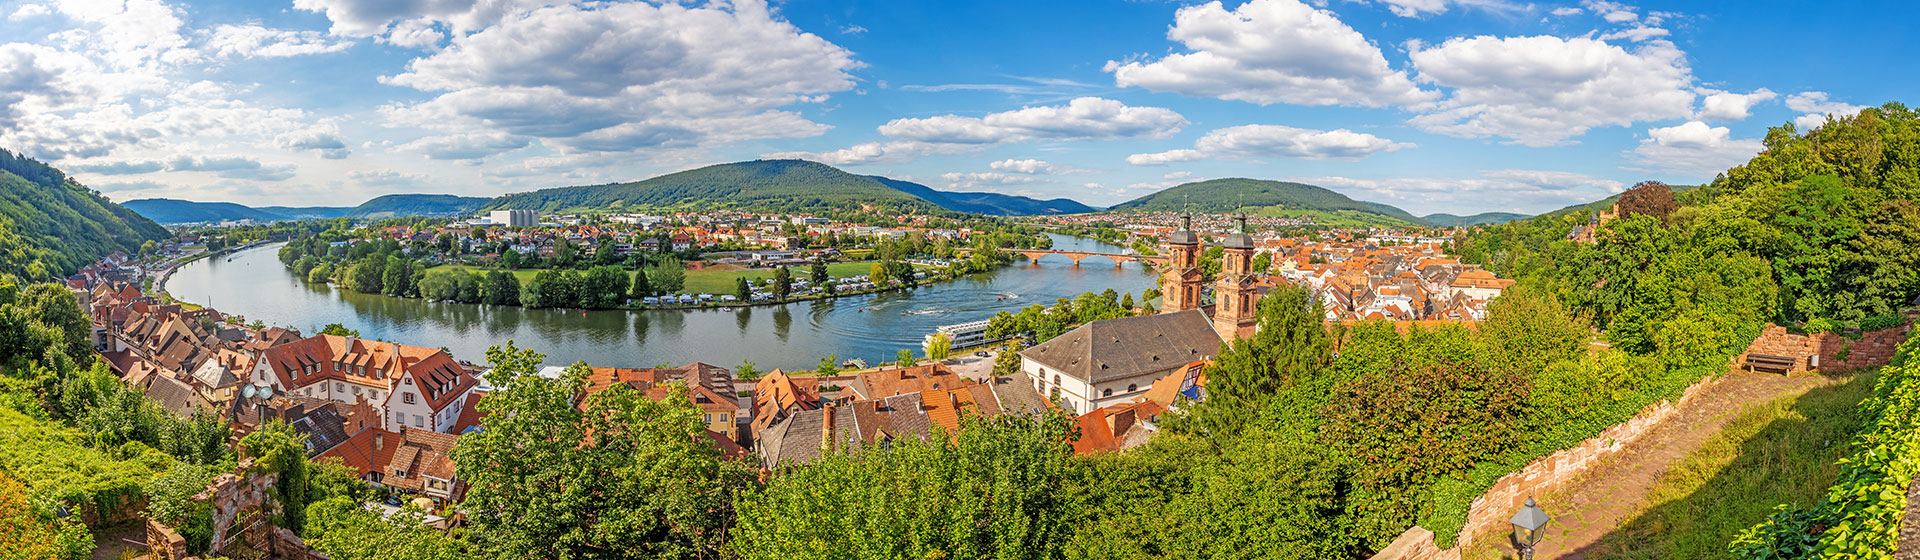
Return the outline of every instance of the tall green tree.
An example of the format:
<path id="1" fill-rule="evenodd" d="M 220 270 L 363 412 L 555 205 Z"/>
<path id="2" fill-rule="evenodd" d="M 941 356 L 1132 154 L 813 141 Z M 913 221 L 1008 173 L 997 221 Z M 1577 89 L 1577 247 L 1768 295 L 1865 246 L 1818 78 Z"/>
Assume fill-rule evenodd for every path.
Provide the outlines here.
<path id="1" fill-rule="evenodd" d="M 792 275 L 789 268 L 782 266 L 775 271 L 773 281 L 772 292 L 775 298 L 781 300 L 787 299 L 791 293 L 792 285 Z"/>
<path id="2" fill-rule="evenodd" d="M 1329 379 L 1325 371 L 1330 359 L 1333 339 L 1328 332 L 1319 303 L 1302 287 L 1281 287 L 1262 297 L 1258 305 L 1258 328 L 1253 336 L 1228 342 L 1207 370 L 1207 399 L 1192 408 L 1189 415 L 1174 424 L 1180 429 L 1217 439 L 1234 437 L 1246 427 L 1267 423 L 1274 429 L 1305 430 L 1312 421 L 1313 409 L 1323 397 Z M 1270 412 L 1280 416 L 1262 421 L 1259 417 Z"/>
<path id="3" fill-rule="evenodd" d="M 471 486 L 464 507 L 471 514 L 473 543 L 499 558 L 707 558 L 718 557 L 734 519 L 735 495 L 753 479 L 744 464 L 725 460 L 706 439 L 700 414 L 681 385 L 674 384 L 665 398 L 656 402 L 621 384 L 590 396 L 584 394 L 587 366 L 576 363 L 558 380 L 536 375 L 543 355 L 509 344 L 488 349 L 489 383 L 498 389 L 478 405 L 485 414 L 481 431 L 466 435 L 452 453 L 460 474 Z"/>
<path id="4" fill-rule="evenodd" d="M 745 559 L 843 558 L 959 558 L 1048 559 L 1061 557 L 1060 545 L 1073 534 L 1069 522 L 1078 506 L 1067 482 L 1074 466 L 1068 441 L 1072 422 L 1062 413 L 1040 416 L 1004 415 L 987 418 L 969 416 L 956 437 L 899 438 L 884 449 L 877 447 L 848 452 L 837 452 L 772 479 L 764 490 L 741 498 L 740 524 L 733 532 L 733 551 Z"/>

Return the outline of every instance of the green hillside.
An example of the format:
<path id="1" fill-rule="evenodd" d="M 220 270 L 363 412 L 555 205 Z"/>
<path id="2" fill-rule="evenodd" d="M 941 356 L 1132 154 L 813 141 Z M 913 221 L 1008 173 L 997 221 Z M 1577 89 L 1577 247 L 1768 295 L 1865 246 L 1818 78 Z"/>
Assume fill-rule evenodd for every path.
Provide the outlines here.
<path id="1" fill-rule="evenodd" d="M 795 209 L 825 207 L 842 208 L 858 204 L 905 208 L 933 209 L 936 205 L 888 186 L 872 178 L 848 173 L 824 164 L 797 160 L 759 160 L 704 167 L 655 177 L 638 182 L 556 188 L 501 196 L 486 207 L 490 209 L 525 209 L 551 211 L 572 209 L 661 208 L 695 207 L 700 208 L 729 207 L 747 209 Z"/>
<path id="2" fill-rule="evenodd" d="M 344 216 L 357 219 L 380 219 L 407 216 L 460 216 L 470 214 L 491 203 L 495 199 L 439 194 L 395 194 L 374 198 L 348 211 Z"/>
<path id="3" fill-rule="evenodd" d="M 1425 221 L 1393 206 L 1372 202 L 1356 201 L 1344 195 L 1321 187 L 1299 183 L 1241 178 L 1226 178 L 1183 184 L 1111 207 L 1112 211 L 1175 211 L 1187 208 L 1202 212 L 1224 212 L 1261 207 L 1266 215 L 1295 212 L 1301 215 L 1316 212 L 1335 213 L 1343 210 L 1367 218 L 1361 221 L 1383 226 L 1428 225 Z"/>
<path id="4" fill-rule="evenodd" d="M 64 277 L 116 250 L 136 253 L 144 242 L 164 240 L 169 233 L 158 224 L 109 201 L 98 194 L 72 181 L 62 172 L 35 160 L 0 149 L 0 274 L 11 274 L 31 280 L 44 280 Z"/>
<path id="5" fill-rule="evenodd" d="M 1488 212 L 1479 214 L 1464 216 L 1443 213 L 1429 214 L 1421 218 L 1437 227 L 1459 227 L 1481 225 L 1492 225 L 1527 218 L 1525 214 L 1502 212 Z"/>

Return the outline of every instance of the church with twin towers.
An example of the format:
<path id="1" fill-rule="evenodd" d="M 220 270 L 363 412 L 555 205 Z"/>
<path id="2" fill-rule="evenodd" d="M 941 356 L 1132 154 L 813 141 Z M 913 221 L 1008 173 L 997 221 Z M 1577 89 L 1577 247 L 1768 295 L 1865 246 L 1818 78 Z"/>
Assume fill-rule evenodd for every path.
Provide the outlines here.
<path id="1" fill-rule="evenodd" d="M 1204 296 L 1206 281 L 1200 257 L 1207 246 L 1193 229 L 1191 215 L 1182 215 L 1180 228 L 1168 238 L 1169 256 L 1162 278 L 1162 305 L 1158 314 L 1095 321 L 1020 352 L 1025 380 L 1054 403 L 1077 414 L 1140 401 L 1158 383 L 1170 383 L 1183 394 L 1193 390 L 1199 373 L 1217 354 L 1223 343 L 1250 336 L 1257 330 L 1259 277 L 1253 266 L 1256 248 L 1244 215 L 1235 216 L 1236 230 L 1222 239 L 1222 268 L 1213 285 L 1214 305 L 1206 306 Z"/>

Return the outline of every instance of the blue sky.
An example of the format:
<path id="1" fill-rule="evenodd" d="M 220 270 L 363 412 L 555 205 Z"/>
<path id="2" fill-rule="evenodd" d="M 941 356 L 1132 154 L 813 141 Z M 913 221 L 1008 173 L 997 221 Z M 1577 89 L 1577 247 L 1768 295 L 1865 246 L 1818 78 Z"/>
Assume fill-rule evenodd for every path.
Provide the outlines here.
<path id="1" fill-rule="evenodd" d="M 704 3 L 561 3 L 515 0 L 0 0 L 0 145 L 55 163 L 116 200 L 165 197 L 262 205 L 351 205 L 383 193 L 424 192 L 487 196 L 549 187 L 635 180 L 701 165 L 767 157 L 798 157 L 953 190 L 982 190 L 1110 205 L 1188 181 L 1224 177 L 1297 180 L 1416 212 L 1544 211 L 1605 196 L 1644 179 L 1696 184 L 1754 154 L 1768 128 L 1792 122 L 1803 128 L 1920 90 L 1902 55 L 1920 50 L 1902 24 L 1920 12 L 1907 3 L 1515 2 L 1504 0 L 1259 0 L 1244 3 L 815 1 Z"/>

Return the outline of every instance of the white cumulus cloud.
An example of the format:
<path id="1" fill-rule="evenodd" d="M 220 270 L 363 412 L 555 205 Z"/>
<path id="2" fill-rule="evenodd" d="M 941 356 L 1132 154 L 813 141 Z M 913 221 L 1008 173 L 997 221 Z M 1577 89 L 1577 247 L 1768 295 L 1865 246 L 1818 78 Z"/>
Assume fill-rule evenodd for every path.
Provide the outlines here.
<path id="1" fill-rule="evenodd" d="M 1051 163 L 1035 159 L 1007 159 L 989 163 L 991 169 L 1032 175 L 1047 174 L 1052 173 L 1056 167 Z"/>
<path id="2" fill-rule="evenodd" d="M 852 89 L 850 70 L 861 66 L 847 50 L 774 17 L 763 3 L 748 0 L 729 4 L 698 7 L 644 3 L 546 7 L 527 11 L 509 11 L 499 23 L 467 35 L 457 35 L 444 49 L 409 63 L 405 72 L 382 78 L 384 83 L 442 94 L 425 102 L 389 106 L 383 112 L 397 122 L 450 133 L 495 133 L 536 138 L 572 151 L 629 151 L 667 145 L 696 146 L 740 140 L 818 135 L 828 128 L 783 107 L 824 101 L 826 94 Z"/>
<path id="3" fill-rule="evenodd" d="M 336 52 L 340 52 L 352 46 L 352 42 L 329 40 L 319 31 L 294 31 L 268 28 L 255 24 L 240 25 L 222 25 L 214 28 L 205 46 L 218 56 L 236 56 L 246 58 L 276 58 Z"/>
<path id="4" fill-rule="evenodd" d="M 1867 107 L 1831 100 L 1826 92 L 1809 91 L 1793 94 L 1787 97 L 1785 102 L 1789 109 L 1805 113 L 1794 120 L 1798 130 L 1807 131 L 1823 126 L 1828 118 L 1842 118 L 1855 115 Z"/>
<path id="5" fill-rule="evenodd" d="M 1698 119 L 1703 120 L 1721 122 L 1738 122 L 1751 116 L 1751 109 L 1758 104 L 1776 98 L 1777 94 L 1765 88 L 1761 88 L 1746 94 L 1708 90 L 1702 99 Z"/>
<path id="6" fill-rule="evenodd" d="M 1429 107 L 1430 111 L 1409 120 L 1413 125 L 1430 132 L 1468 138 L 1498 137 L 1531 147 L 1562 144 L 1596 126 L 1624 126 L 1641 121 L 1688 117 L 1692 112 L 1694 79 L 1681 51 L 1664 40 L 1648 41 L 1631 50 L 1596 39 L 1543 36 L 1501 38 L 1481 36 L 1451 39 L 1439 45 L 1414 50 L 1409 55 L 1422 81 L 1451 89 L 1448 98 Z"/>
<path id="7" fill-rule="evenodd" d="M 1256 159 L 1263 158 L 1279 158 L 1321 160 L 1357 160 L 1376 153 L 1409 148 L 1413 144 L 1396 142 L 1370 134 L 1341 129 L 1326 131 L 1275 125 L 1243 125 L 1213 130 L 1195 142 L 1195 149 L 1131 155 L 1128 162 L 1137 165 L 1159 165 L 1176 161 L 1189 161 L 1207 158 Z"/>
<path id="8" fill-rule="evenodd" d="M 1630 164 L 1638 168 L 1687 174 L 1692 177 L 1707 178 L 1734 166 L 1742 164 L 1765 148 L 1759 139 L 1733 139 L 1729 128 L 1712 126 L 1696 120 L 1670 127 L 1648 129 L 1648 137 L 1628 153 Z"/>
<path id="9" fill-rule="evenodd" d="M 1404 105 L 1429 100 L 1435 93 L 1418 88 L 1405 72 L 1391 68 L 1379 48 L 1332 13 L 1294 0 L 1252 0 L 1230 11 L 1218 1 L 1178 9 L 1168 38 L 1184 45 L 1188 52 L 1171 54 L 1157 60 L 1109 61 L 1105 67 L 1121 87 L 1141 87 L 1152 91 L 1269 104 L 1380 106 Z"/>
<path id="10" fill-rule="evenodd" d="M 954 115 L 896 119 L 878 127 L 878 132 L 887 137 L 887 141 L 862 143 L 845 149 L 822 152 L 779 152 L 762 155 L 769 158 L 798 158 L 836 165 L 852 165 L 905 162 L 922 155 L 962 153 L 1010 143 L 1033 141 L 1063 141 L 1162 138 L 1182 130 L 1189 122 L 1179 113 L 1160 107 L 1132 107 L 1115 100 L 1093 97 L 1080 97 L 1058 106 L 1033 106 L 976 117 Z"/>

